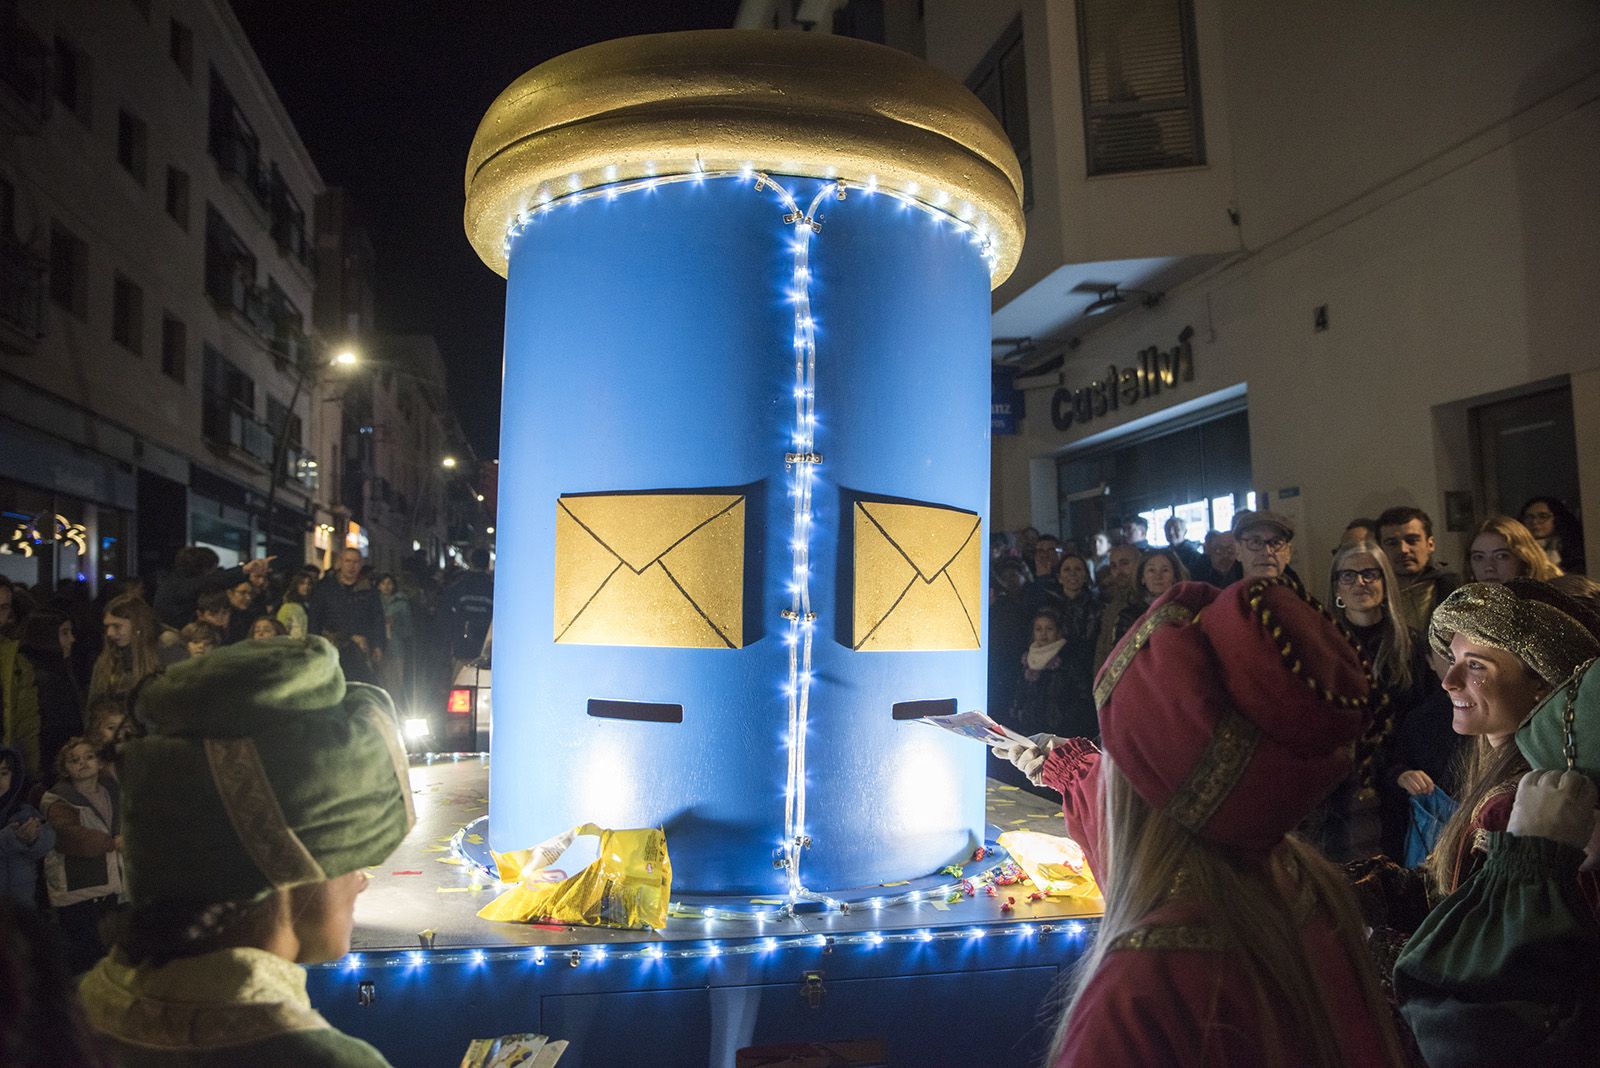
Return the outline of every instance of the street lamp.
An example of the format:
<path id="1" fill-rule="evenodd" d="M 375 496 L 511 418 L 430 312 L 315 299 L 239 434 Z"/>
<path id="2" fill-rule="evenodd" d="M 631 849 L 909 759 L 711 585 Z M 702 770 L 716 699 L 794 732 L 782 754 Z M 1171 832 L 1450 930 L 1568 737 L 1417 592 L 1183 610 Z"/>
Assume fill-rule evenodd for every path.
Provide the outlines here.
<path id="1" fill-rule="evenodd" d="M 450 469 L 454 469 L 457 465 L 457 461 L 454 456 L 446 455 L 441 462 L 443 468 Z"/>

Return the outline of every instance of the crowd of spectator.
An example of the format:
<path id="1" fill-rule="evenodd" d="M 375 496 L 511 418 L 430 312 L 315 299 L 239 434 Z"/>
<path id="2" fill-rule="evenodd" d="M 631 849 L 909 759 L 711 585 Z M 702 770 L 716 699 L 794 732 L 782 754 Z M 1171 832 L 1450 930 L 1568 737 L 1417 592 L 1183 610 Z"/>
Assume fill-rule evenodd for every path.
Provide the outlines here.
<path id="1" fill-rule="evenodd" d="M 1139 516 L 1072 542 L 1030 528 L 991 537 L 988 696 L 991 716 L 1022 734 L 1096 738 L 1099 732 L 1092 684 L 1118 641 L 1137 625 L 1151 603 L 1179 582 L 1198 581 L 1222 588 L 1242 578 L 1272 578 L 1304 568 L 1303 585 L 1325 593 L 1330 610 L 1360 647 L 1387 702 L 1373 755 L 1314 812 L 1300 831 L 1332 859 L 1340 861 L 1382 853 L 1398 860 L 1429 845 L 1456 792 L 1461 741 L 1451 728 L 1451 703 L 1440 683 L 1448 666 L 1429 650 L 1425 634 L 1435 607 L 1464 582 L 1504 583 L 1515 578 L 1539 579 L 1599 608 L 1600 587 L 1583 576 L 1582 530 L 1572 512 L 1552 497 L 1535 497 L 1515 517 L 1492 516 L 1471 537 L 1465 576 L 1438 558 L 1432 518 L 1418 507 L 1398 506 L 1347 523 L 1324 577 L 1295 556 L 1295 522 L 1272 511 L 1240 511 L 1226 530 L 1208 530 L 1197 543 L 1180 517 L 1165 520 L 1165 545 L 1151 546 L 1147 521 Z M 991 774 L 1012 784 L 1044 793 L 1004 761 L 992 759 Z"/>
<path id="2" fill-rule="evenodd" d="M 172 569 L 153 579 L 112 582 L 94 599 L 83 584 L 33 589 L 0 579 L 0 899 L 51 916 L 71 970 L 80 973 L 102 956 L 101 922 L 124 896 L 121 863 L 121 799 L 114 756 L 133 728 L 131 709 L 141 686 L 173 666 L 243 642 L 321 635 L 334 644 L 346 679 L 381 685 L 402 709 L 426 701 L 441 707 L 458 650 L 482 648 L 493 605 L 488 552 L 473 551 L 470 568 L 447 576 L 418 567 L 376 574 L 356 548 L 345 549 L 326 573 L 313 565 L 277 569 L 271 557 L 224 568 L 214 549 L 188 545 L 177 552 Z"/>

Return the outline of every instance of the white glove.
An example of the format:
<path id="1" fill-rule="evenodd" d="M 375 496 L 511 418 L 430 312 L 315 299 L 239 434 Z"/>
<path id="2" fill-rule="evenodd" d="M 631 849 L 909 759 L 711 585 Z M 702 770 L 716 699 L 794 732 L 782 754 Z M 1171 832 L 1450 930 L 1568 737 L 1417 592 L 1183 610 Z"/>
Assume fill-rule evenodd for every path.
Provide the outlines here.
<path id="1" fill-rule="evenodd" d="M 1035 785 L 1042 785 L 1042 770 L 1048 752 L 1065 740 L 1051 734 L 1036 734 L 1028 742 L 1012 741 L 992 747 L 998 758 L 1007 760 L 1015 766 Z"/>
<path id="2" fill-rule="evenodd" d="M 1597 791 L 1594 783 L 1585 775 L 1576 771 L 1555 771 L 1529 771 L 1520 781 L 1507 826 L 1507 832 L 1521 836 L 1544 837 L 1583 850 L 1588 845 L 1594 828 Z"/>

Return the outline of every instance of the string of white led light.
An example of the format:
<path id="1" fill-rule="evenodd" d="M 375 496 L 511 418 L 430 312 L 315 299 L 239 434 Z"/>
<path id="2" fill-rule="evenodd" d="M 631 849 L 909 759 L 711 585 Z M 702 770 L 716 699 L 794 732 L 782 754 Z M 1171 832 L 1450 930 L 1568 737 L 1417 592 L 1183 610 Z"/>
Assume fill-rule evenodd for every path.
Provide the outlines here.
<path id="1" fill-rule="evenodd" d="M 610 961 L 685 959 L 710 959 L 806 949 L 830 952 L 839 947 L 860 947 L 866 951 L 886 945 L 967 942 L 990 937 L 1025 939 L 1038 935 L 1060 934 L 1076 941 L 1088 933 L 1088 924 L 1079 920 L 1035 921 L 1000 925 L 910 929 L 760 938 L 750 941 L 667 943 L 656 942 L 570 947 L 514 947 L 354 952 L 337 961 L 308 967 L 362 972 L 392 968 L 415 968 L 438 964 L 478 965 L 502 961 L 522 961 L 542 965 L 549 961 L 562 961 L 573 967 Z"/>
<path id="2" fill-rule="evenodd" d="M 782 614 L 786 622 L 784 640 L 788 650 L 788 677 L 784 687 L 787 706 L 785 812 L 785 836 L 778 863 L 786 872 L 788 905 L 779 914 L 789 914 L 798 901 L 819 902 L 831 910 L 850 911 L 848 903 L 806 889 L 800 876 L 801 855 L 811 842 L 806 832 L 806 744 L 813 673 L 812 660 L 816 618 L 811 608 L 809 551 L 813 524 L 812 501 L 820 455 L 816 451 L 815 377 L 816 365 L 816 324 L 811 310 L 809 252 L 812 240 L 822 229 L 819 207 L 830 196 L 843 201 L 851 189 L 891 197 L 967 234 L 993 273 L 998 255 L 990 232 L 972 221 L 969 203 L 952 213 L 949 193 L 936 190 L 929 201 L 914 184 L 903 191 L 880 187 L 874 176 L 861 183 L 834 178 L 823 183 L 805 210 L 783 185 L 749 165 L 738 170 L 706 171 L 698 159 L 689 170 L 579 189 L 559 197 L 544 197 L 536 207 L 522 212 L 508 224 L 504 246 L 509 259 L 512 244 L 537 218 L 558 208 L 684 182 L 702 183 L 709 179 L 753 180 L 755 191 L 771 190 L 786 210 L 782 222 L 793 227 L 794 379 L 795 423 L 785 461 L 791 473 L 789 492 L 792 502 L 790 605 Z M 939 890 L 890 895 L 895 903 L 933 897 Z"/>

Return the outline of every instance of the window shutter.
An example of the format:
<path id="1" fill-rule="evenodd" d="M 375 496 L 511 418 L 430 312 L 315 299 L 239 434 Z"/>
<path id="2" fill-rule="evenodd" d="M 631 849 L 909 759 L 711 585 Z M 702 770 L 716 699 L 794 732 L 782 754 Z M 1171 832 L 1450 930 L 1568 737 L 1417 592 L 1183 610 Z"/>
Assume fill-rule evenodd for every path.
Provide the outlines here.
<path id="1" fill-rule="evenodd" d="M 1078 0 L 1078 25 L 1088 167 L 1089 176 L 1201 165 L 1205 160 L 1191 0 Z"/>

